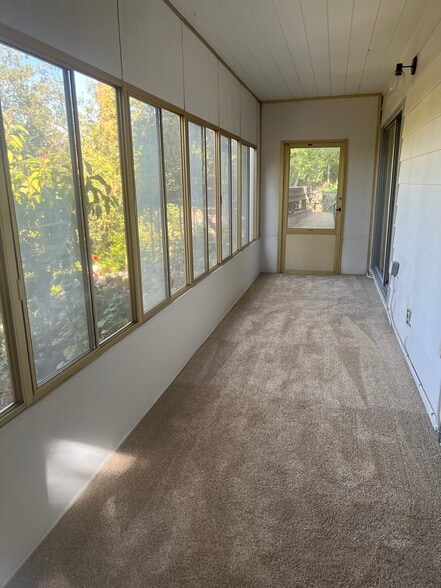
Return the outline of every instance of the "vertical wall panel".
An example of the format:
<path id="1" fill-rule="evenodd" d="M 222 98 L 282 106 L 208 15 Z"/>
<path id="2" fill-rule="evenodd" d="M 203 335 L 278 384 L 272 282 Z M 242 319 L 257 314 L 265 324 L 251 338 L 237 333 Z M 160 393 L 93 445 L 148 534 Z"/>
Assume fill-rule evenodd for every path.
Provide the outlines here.
<path id="1" fill-rule="evenodd" d="M 217 60 L 213 53 L 189 30 L 187 26 L 183 26 L 183 50 L 184 72 L 184 91 L 185 109 L 189 112 L 217 125 L 219 120 L 218 114 L 219 108 Z"/>
<path id="2" fill-rule="evenodd" d="M 48 0 L 42 1 L 28 0 L 1 0 L 0 5 L 0 22 L 66 53 L 84 61 L 113 75 L 121 77 L 118 25 L 117 0 L 111 0 Z"/>
<path id="3" fill-rule="evenodd" d="M 219 84 L 219 126 L 232 133 L 240 136 L 241 91 L 241 85 L 235 77 L 219 62 L 218 68 Z"/>
<path id="4" fill-rule="evenodd" d="M 182 25 L 180 19 L 166 6 L 162 0 L 123 0 L 120 4 L 121 37 L 123 61 L 123 71 L 124 79 L 134 85 L 178 107 L 184 108 L 184 90 L 182 60 Z"/>
<path id="5" fill-rule="evenodd" d="M 241 137 L 246 140 L 254 144 L 257 144 L 258 134 L 257 129 L 258 125 L 259 105 L 256 100 L 245 87 L 241 86 Z"/>

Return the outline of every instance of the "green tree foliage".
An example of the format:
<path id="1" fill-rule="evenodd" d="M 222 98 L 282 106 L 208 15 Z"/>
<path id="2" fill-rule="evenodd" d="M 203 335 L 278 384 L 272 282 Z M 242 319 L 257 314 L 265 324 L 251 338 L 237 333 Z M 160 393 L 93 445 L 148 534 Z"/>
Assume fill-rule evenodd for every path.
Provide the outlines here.
<path id="1" fill-rule="evenodd" d="M 290 152 L 290 174 L 289 176 L 290 188 L 301 186 L 306 187 L 308 191 L 308 208 L 316 212 L 334 212 L 338 182 L 340 151 L 340 147 L 323 147 L 321 148 L 313 147 L 311 148 L 292 148 Z"/>
<path id="2" fill-rule="evenodd" d="M 1 314 L 1 307 L 0 310 L 0 411 L 7 407 L 7 406 L 13 402 L 13 398 L 11 382 L 9 370 L 8 358 L 6 344 L 3 321 Z"/>
<path id="3" fill-rule="evenodd" d="M 314 190 L 319 189 L 323 191 L 326 189 L 330 190 L 337 185 L 338 177 L 340 150 L 338 147 L 332 148 L 328 147 L 318 148 L 292 148 L 290 154 L 290 187 L 301 186 L 299 185 L 311 186 Z"/>
<path id="4" fill-rule="evenodd" d="M 62 69 L 0 44 L 0 96 L 3 124 L 25 281 L 28 311 L 37 379 L 42 381 L 89 350 L 91 328 L 85 307 L 91 295 L 88 279 L 89 273 L 93 277 L 99 337 L 103 340 L 129 322 L 131 314 L 123 191 L 122 187 L 116 93 L 113 87 L 76 73 L 75 78 L 83 174 L 82 201 L 78 188 L 79 182 L 73 149 L 73 130 L 68 122 L 65 77 Z M 164 212 L 158 204 L 158 192 L 162 196 L 162 172 L 153 174 L 148 168 L 158 164 L 158 159 L 150 158 L 151 142 L 134 141 L 143 151 L 138 159 L 143 161 L 145 186 L 141 191 L 146 204 L 142 213 L 139 233 L 143 267 L 157 277 L 157 289 L 164 278 Z M 163 141 L 167 143 L 167 165 L 165 171 L 169 256 L 175 259 L 172 269 L 171 284 L 185 276 L 180 125 L 170 124 L 163 127 Z M 0 384 L 9 379 L 3 328 L 0 334 Z M 138 124 L 134 120 L 133 135 L 147 132 L 142 123 Z M 155 290 L 154 280 L 147 285 L 149 289 Z M 86 233 L 90 250 L 86 249 Z M 83 205 L 86 221 L 84 225 Z"/>

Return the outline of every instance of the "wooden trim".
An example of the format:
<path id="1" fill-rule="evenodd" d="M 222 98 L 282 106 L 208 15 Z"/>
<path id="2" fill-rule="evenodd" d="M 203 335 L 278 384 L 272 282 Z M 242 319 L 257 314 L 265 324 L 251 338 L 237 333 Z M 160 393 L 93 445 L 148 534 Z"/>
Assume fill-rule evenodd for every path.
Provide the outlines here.
<path id="1" fill-rule="evenodd" d="M 346 94 L 331 96 L 333 95 L 328 96 L 306 97 L 300 98 L 276 99 L 261 101 L 260 104 L 263 105 L 279 104 L 310 101 L 326 100 L 343 99 L 362 98 L 367 97 L 382 96 L 382 93 L 361 93 L 359 94 Z"/>
<path id="2" fill-rule="evenodd" d="M 138 87 L 124 81 L 124 85 L 129 95 L 141 101 L 149 104 L 149 105 L 161 108 L 182 116 L 186 114 L 185 110 L 171 103 L 159 98 L 152 94 Z"/>

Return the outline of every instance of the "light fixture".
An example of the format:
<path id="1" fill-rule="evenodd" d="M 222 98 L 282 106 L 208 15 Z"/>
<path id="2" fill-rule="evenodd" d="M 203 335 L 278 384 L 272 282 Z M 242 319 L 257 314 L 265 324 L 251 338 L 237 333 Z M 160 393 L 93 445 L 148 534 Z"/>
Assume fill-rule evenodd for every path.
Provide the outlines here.
<path id="1" fill-rule="evenodd" d="M 394 74 L 395 76 L 392 83 L 389 88 L 389 92 L 404 92 L 407 87 L 405 72 L 402 70 L 406 69 L 410 69 L 410 74 L 411 76 L 415 75 L 416 71 L 417 63 L 417 56 L 415 56 L 412 61 L 411 64 L 406 66 L 401 63 L 396 63 L 396 68 Z"/>
<path id="2" fill-rule="evenodd" d="M 416 71 L 417 63 L 417 56 L 415 56 L 412 61 L 411 65 L 405 66 L 401 63 L 397 63 L 396 66 L 395 72 L 395 76 L 400 76 L 404 75 L 403 69 L 408 68 L 410 68 L 411 72 L 410 71 L 411 75 L 415 75 Z"/>

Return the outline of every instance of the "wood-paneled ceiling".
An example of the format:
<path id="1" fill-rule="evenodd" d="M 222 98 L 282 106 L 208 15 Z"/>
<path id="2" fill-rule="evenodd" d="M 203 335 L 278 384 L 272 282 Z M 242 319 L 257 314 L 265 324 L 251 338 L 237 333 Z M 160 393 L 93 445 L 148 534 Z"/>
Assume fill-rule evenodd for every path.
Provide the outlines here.
<path id="1" fill-rule="evenodd" d="M 382 92 L 386 89 L 395 69 L 428 5 L 431 0 L 171 0 L 173 5 L 256 95 L 261 100 L 286 99 L 364 93 Z"/>

